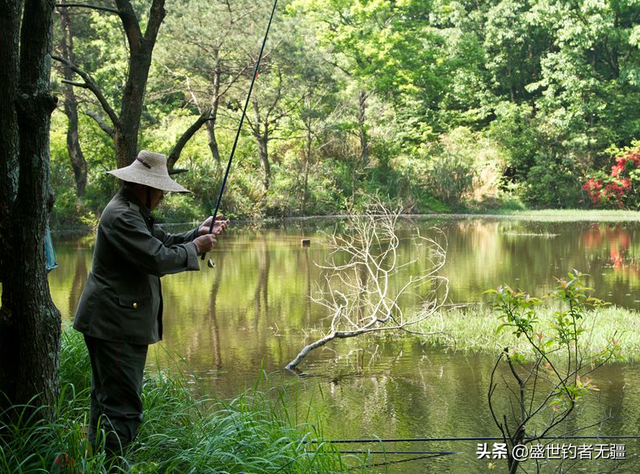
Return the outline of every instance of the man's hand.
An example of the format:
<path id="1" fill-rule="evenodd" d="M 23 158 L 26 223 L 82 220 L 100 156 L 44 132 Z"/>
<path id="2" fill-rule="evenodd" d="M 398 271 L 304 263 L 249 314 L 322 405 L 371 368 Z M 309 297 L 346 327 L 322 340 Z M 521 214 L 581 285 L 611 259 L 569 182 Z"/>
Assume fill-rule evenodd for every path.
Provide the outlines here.
<path id="1" fill-rule="evenodd" d="M 218 215 L 215 222 L 212 233 L 214 235 L 219 235 L 228 227 L 229 221 L 224 219 L 224 215 Z M 210 233 L 209 232 L 213 216 L 209 216 L 202 224 L 199 229 L 199 235 L 202 236 Z"/>
<path id="2" fill-rule="evenodd" d="M 207 234 L 200 236 L 193 240 L 193 242 L 196 246 L 198 255 L 209 252 L 214 246 L 216 242 L 216 238 L 214 234 Z"/>

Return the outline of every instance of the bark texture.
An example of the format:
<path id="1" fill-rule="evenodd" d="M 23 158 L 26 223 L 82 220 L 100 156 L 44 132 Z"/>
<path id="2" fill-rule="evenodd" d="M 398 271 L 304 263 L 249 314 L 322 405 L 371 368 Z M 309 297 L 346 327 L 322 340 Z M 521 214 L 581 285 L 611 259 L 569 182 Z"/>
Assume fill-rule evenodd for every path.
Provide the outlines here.
<path id="1" fill-rule="evenodd" d="M 0 314 L 0 393 L 0 411 L 12 404 L 54 405 L 59 390 L 58 381 L 61 317 L 50 297 L 45 264 L 44 237 L 53 198 L 50 187 L 49 136 L 50 116 L 56 105 L 56 99 L 50 94 L 49 81 L 51 58 L 53 1 L 0 1 L 0 128 L 2 135 L 2 146 L 0 150 L 0 202 L 1 206 L 0 231 L 0 252 L 3 286 Z M 35 412 L 39 417 L 51 412 L 45 410 Z"/>
<path id="2" fill-rule="evenodd" d="M 115 131 L 114 138 L 118 167 L 127 166 L 133 161 L 138 152 L 137 145 L 144 95 L 151 63 L 153 49 L 155 45 L 160 26 L 165 16 L 164 0 L 153 0 L 145 33 L 141 31 L 139 21 L 129 0 L 116 0 L 118 10 L 127 38 L 130 51 L 128 75 L 122 99 L 122 106 L 118 122 L 114 126 Z"/>

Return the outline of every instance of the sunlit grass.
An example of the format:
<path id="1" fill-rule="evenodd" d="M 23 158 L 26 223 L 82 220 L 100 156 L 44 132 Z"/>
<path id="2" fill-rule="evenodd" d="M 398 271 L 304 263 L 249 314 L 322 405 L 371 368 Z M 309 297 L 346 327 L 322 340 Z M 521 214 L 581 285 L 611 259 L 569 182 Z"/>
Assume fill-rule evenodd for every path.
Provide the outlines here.
<path id="1" fill-rule="evenodd" d="M 576 221 L 611 221 L 615 222 L 626 221 L 640 221 L 640 211 L 618 210 L 591 210 L 569 209 L 524 210 L 511 210 L 500 209 L 496 210 L 489 210 L 482 213 L 489 215 L 510 216 L 522 219 L 549 221 L 561 221 L 565 222 Z"/>
<path id="2" fill-rule="evenodd" d="M 507 326 L 498 332 L 501 322 L 497 314 L 486 304 L 479 304 L 461 308 L 443 310 L 441 318 L 433 318 L 422 323 L 420 330 L 426 332 L 443 330 L 447 334 L 437 335 L 430 339 L 433 343 L 440 344 L 451 350 L 466 352 L 489 353 L 494 354 L 501 351 L 508 346 L 526 354 L 532 351 L 530 346 L 524 337 L 517 338 Z M 607 307 L 587 311 L 583 320 L 583 326 L 585 330 L 580 339 L 581 348 L 589 355 L 598 354 L 614 339 L 619 346 L 621 358 L 630 361 L 640 361 L 640 315 L 635 311 L 608 305 Z M 554 334 L 553 319 L 555 308 L 543 305 L 537 308 L 538 321 L 536 332 L 548 338 Z"/>
<path id="3" fill-rule="evenodd" d="M 319 473 L 358 472 L 344 464 L 340 454 L 330 445 L 306 444 L 307 439 L 323 437 L 317 425 L 308 421 L 294 426 L 290 413 L 298 410 L 284 402 L 281 389 L 264 392 L 255 389 L 229 401 L 222 401 L 206 395 L 196 396 L 189 386 L 185 374 L 169 376 L 159 372 L 145 380 L 144 393 L 145 417 L 136 442 L 126 454 L 132 473 Z M 0 424 L 0 473 L 60 472 L 96 474 L 105 472 L 105 455 L 101 452 L 93 452 L 86 438 L 87 413 L 89 405 L 90 367 L 81 336 L 73 331 L 64 332 L 61 359 L 61 392 L 54 422 L 33 423 L 29 409 L 16 407 L 17 415 L 11 424 Z"/>

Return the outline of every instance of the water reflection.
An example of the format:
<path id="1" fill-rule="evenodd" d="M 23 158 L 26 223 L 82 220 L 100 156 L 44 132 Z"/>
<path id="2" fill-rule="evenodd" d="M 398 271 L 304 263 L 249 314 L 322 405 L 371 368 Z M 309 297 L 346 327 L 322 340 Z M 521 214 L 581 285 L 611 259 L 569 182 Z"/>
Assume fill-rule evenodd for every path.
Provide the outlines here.
<path id="1" fill-rule="evenodd" d="M 323 309 L 309 298 L 323 279 L 318 263 L 323 263 L 329 251 L 316 223 L 303 222 L 272 229 L 235 229 L 224 237 L 213 254 L 216 268 L 164 277 L 165 340 L 154 347 L 149 359 L 150 366 L 171 366 L 178 357 L 221 397 L 231 397 L 254 385 L 262 369 L 269 374 L 269 383 L 286 386 L 292 404 L 297 400 L 298 420 L 321 419 L 328 437 L 488 436 L 496 434 L 486 403 L 489 376 L 496 357 L 452 354 L 425 346 L 416 338 L 393 340 L 382 337 L 337 342 L 309 355 L 301 367 L 310 377 L 297 378 L 281 370 L 325 322 Z M 403 226 L 419 226 L 423 235 L 438 237 L 431 229 L 435 223 L 445 234 L 449 252 L 443 274 L 450 279 L 450 298 L 457 302 L 481 301 L 484 290 L 505 282 L 541 296 L 553 287 L 553 277 L 560 277 L 573 267 L 589 274 L 597 296 L 629 308 L 639 308 L 639 224 L 522 222 L 495 219 L 443 219 L 436 221 L 406 221 Z M 580 411 L 575 428 L 607 419 L 600 431 L 609 434 L 637 434 L 640 421 L 640 372 L 636 366 L 617 364 L 606 367 L 594 379 L 600 389 Z M 91 262 L 92 238 L 65 240 L 58 238 L 55 242 L 60 267 L 49 275 L 53 299 L 67 320 L 71 320 Z M 396 472 L 490 472 L 487 462 L 475 459 L 476 444 L 441 443 L 436 446 L 399 446 L 395 448 L 463 451 L 462 455 L 401 465 Z M 399 251 L 404 261 L 417 260 L 408 270 L 416 272 L 426 269 L 425 250 L 408 241 Z M 578 466 L 588 472 L 603 472 L 608 465 L 595 462 Z M 638 464 L 631 461 L 615 472 L 640 472 Z M 640 445 L 629 442 L 627 452 L 635 455 Z M 301 238 L 312 238 L 311 248 L 301 247 Z"/>
<path id="2" fill-rule="evenodd" d="M 567 223 L 492 221 L 475 219 L 442 224 L 449 238 L 447 274 L 451 281 L 452 296 L 455 301 L 477 301 L 485 289 L 504 282 L 542 296 L 553 287 L 555 278 L 561 277 L 574 268 L 591 275 L 588 284 L 594 288 L 597 296 L 620 306 L 638 309 L 640 304 L 637 290 L 640 285 L 638 234 L 640 227 L 637 223 L 614 224 L 610 223 Z"/>

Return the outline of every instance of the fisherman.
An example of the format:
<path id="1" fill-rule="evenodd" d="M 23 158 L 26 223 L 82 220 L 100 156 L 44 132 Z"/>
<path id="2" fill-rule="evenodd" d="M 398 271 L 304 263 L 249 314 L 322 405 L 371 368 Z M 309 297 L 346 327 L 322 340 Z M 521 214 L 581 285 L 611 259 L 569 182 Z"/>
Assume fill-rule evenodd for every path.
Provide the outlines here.
<path id="1" fill-rule="evenodd" d="M 98 226 L 92 266 L 75 315 L 74 328 L 84 334 L 92 369 L 89 440 L 95 447 L 103 429 L 107 456 L 115 461 L 133 441 L 142 420 L 142 381 L 148 346 L 162 339 L 162 301 L 160 276 L 191 270 L 199 270 L 198 256 L 211 250 L 216 242 L 216 237 L 228 227 L 228 221 L 221 215 L 216 218 L 215 226 L 211 226 L 212 216 L 197 228 L 182 234 L 168 234 L 155 224 L 151 212 L 158 206 L 165 192 L 190 192 L 170 177 L 165 155 L 142 150 L 130 166 L 108 172 L 123 181 L 122 188 L 104 209 Z"/>

